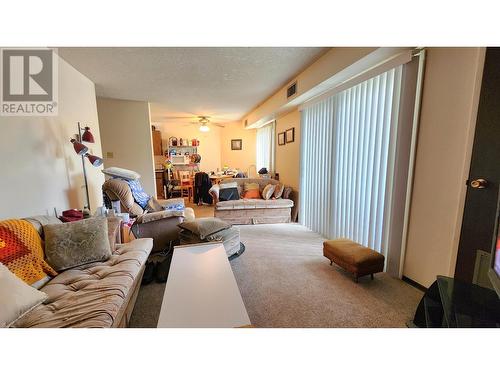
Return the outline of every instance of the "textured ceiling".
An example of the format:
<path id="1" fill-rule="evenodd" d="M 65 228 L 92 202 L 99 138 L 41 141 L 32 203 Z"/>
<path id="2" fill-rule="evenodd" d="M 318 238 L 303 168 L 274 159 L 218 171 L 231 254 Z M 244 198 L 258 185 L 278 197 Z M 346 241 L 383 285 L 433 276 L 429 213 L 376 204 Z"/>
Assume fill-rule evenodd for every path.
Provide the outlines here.
<path id="1" fill-rule="evenodd" d="M 249 47 L 227 48 L 229 47 L 179 48 L 59 48 L 59 55 L 96 84 L 97 95 L 104 97 L 152 102 L 152 121 L 160 121 L 169 116 L 211 115 L 218 122 L 239 120 L 245 114 L 292 79 L 298 73 L 324 52 L 325 48 L 297 47 L 299 48 Z"/>

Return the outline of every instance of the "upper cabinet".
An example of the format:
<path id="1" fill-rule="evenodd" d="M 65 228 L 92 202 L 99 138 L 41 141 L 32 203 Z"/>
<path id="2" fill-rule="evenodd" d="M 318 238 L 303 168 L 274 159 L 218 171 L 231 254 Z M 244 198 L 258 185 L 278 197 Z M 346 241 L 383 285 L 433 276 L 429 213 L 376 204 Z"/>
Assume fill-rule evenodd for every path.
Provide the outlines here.
<path id="1" fill-rule="evenodd" d="M 162 155 L 162 143 L 161 132 L 157 130 L 153 129 L 152 131 L 152 135 L 153 147 L 154 155 Z"/>

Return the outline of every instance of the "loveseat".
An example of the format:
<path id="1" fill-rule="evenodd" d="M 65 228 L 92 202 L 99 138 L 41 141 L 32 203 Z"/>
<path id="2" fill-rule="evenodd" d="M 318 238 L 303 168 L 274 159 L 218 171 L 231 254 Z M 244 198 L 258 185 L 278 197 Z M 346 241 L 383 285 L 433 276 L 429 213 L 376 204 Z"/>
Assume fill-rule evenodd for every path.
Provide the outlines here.
<path id="1" fill-rule="evenodd" d="M 232 224 L 258 224 L 281 223 L 287 223 L 291 222 L 292 209 L 295 205 L 293 200 L 288 198 L 271 199 L 267 200 L 263 199 L 252 199 L 242 198 L 237 200 L 221 201 L 219 199 L 220 185 L 213 185 L 209 192 L 212 196 L 214 203 L 214 216 Z M 235 178 L 226 180 L 226 182 L 236 182 L 240 196 L 242 195 L 245 183 L 258 183 L 261 193 L 265 186 L 269 184 L 276 185 L 280 183 L 277 180 L 260 178 L 255 179 L 245 178 Z"/>
<path id="2" fill-rule="evenodd" d="M 47 299 L 41 304 L 23 316 L 14 323 L 13 327 L 47 327 L 51 328 L 74 327 L 94 328 L 127 327 L 139 289 L 146 262 L 153 245 L 152 238 L 144 238 L 134 240 L 126 244 L 117 244 L 112 251 L 111 257 L 105 261 L 86 264 L 62 271 L 39 290 L 49 295 Z M 43 224 L 61 223 L 57 218 L 48 216 L 39 216 L 26 219 L 33 225 L 43 237 Z M 109 237 L 118 239 L 119 218 L 109 218 L 108 223 Z"/>

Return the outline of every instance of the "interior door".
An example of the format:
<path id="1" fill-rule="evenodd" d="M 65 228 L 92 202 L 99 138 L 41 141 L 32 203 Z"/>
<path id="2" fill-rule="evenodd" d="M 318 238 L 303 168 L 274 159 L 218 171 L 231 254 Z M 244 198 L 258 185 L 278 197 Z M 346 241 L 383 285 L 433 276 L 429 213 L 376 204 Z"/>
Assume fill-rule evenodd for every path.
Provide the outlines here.
<path id="1" fill-rule="evenodd" d="M 467 191 L 455 273 L 456 278 L 464 281 L 471 282 L 478 279 L 477 272 L 482 272 L 476 263 L 480 258 L 481 251 L 489 253 L 491 249 L 494 229 L 500 178 L 500 48 L 488 48 L 486 52 L 485 63 L 481 89 L 471 163 L 467 185 Z"/>

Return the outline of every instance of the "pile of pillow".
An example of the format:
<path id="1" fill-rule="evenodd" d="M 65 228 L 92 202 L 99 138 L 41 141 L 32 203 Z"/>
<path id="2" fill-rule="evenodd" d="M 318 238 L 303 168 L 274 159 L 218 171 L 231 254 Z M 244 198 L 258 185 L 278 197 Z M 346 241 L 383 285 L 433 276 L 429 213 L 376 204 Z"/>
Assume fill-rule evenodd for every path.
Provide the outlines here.
<path id="1" fill-rule="evenodd" d="M 291 190 L 290 188 L 285 188 L 285 185 L 279 183 L 275 185 L 271 184 L 267 184 L 261 193 L 259 183 L 244 183 L 244 187 L 241 193 L 239 191 L 237 182 L 229 182 L 227 183 L 221 183 L 219 191 L 219 200 L 224 201 L 244 199 L 262 199 L 266 200 L 283 198 L 287 200 Z"/>
<path id="2" fill-rule="evenodd" d="M 26 220 L 10 220 L 0 221 L 0 300 L 2 304 L 0 311 L 0 327 L 8 327 L 48 298 L 46 294 L 38 290 L 60 271 L 89 263 L 104 261 L 110 257 L 114 248 L 120 222 L 119 218 L 96 217 L 73 222 L 48 224 L 43 225 L 45 244 L 45 249 L 40 234 L 31 223 Z"/>

